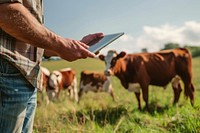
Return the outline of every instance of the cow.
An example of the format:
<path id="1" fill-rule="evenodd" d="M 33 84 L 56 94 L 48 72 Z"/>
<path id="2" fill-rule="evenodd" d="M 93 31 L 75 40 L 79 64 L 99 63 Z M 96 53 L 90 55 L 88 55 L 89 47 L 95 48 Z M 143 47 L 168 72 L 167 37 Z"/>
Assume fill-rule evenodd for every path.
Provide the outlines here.
<path id="1" fill-rule="evenodd" d="M 172 87 L 174 91 L 174 99 L 173 103 L 175 104 L 178 102 L 182 87 L 181 89 L 180 78 L 184 84 L 184 93 L 186 98 L 190 98 L 191 105 L 194 105 L 194 93 L 195 89 L 192 82 L 192 58 L 190 53 L 187 49 L 183 48 L 177 48 L 170 50 L 163 50 L 158 52 L 146 53 L 130 54 L 126 54 L 126 52 L 122 51 L 118 54 L 116 51 L 112 50 L 108 51 L 107 56 L 99 55 L 99 58 L 104 61 L 105 61 L 106 65 L 105 73 L 107 76 L 114 75 L 119 78 L 124 88 L 134 92 L 138 101 L 138 107 L 141 111 L 140 89 L 141 89 L 146 109 L 148 109 L 148 86 L 151 85 L 160 86 L 164 87 L 170 82 L 172 81 Z"/>
<path id="2" fill-rule="evenodd" d="M 78 101 L 77 86 L 77 81 L 76 74 L 75 70 L 74 70 L 70 68 L 66 68 L 59 70 L 60 71 L 55 70 L 50 74 L 49 79 L 49 88 L 48 86 L 49 90 L 48 92 L 49 98 L 50 96 L 52 100 L 55 96 L 58 100 L 60 92 L 63 90 L 63 89 L 68 91 L 71 99 L 73 99 L 73 97 L 76 102 Z"/>
<path id="3" fill-rule="evenodd" d="M 115 97 L 114 95 L 112 86 L 110 77 L 106 76 L 105 75 L 103 72 L 93 72 L 85 70 L 81 72 L 80 76 L 80 80 L 78 96 L 79 97 L 78 100 L 80 103 L 80 100 L 84 92 L 92 91 L 93 92 L 106 92 L 110 93 L 111 97 L 112 97 L 113 101 L 115 101 Z"/>
<path id="4" fill-rule="evenodd" d="M 40 69 L 41 67 L 41 80 L 40 85 L 38 89 L 38 92 L 41 92 L 42 96 L 42 100 L 43 102 L 45 98 L 46 102 L 47 106 L 49 103 L 49 98 L 45 96 L 45 92 L 46 93 L 48 89 L 47 90 L 48 86 L 48 81 L 50 73 L 50 71 L 46 68 L 41 66 Z"/>
<path id="5" fill-rule="evenodd" d="M 46 91 L 47 85 L 48 85 L 48 81 L 50 73 L 50 72 L 47 68 L 43 67 L 41 67 L 41 74 L 42 72 L 41 82 L 40 86 L 39 91 Z"/>

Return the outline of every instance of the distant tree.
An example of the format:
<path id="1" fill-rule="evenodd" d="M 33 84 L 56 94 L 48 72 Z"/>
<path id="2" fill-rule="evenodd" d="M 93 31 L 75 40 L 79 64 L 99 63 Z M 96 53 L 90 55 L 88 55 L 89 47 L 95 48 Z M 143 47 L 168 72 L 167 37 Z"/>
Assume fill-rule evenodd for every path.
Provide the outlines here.
<path id="1" fill-rule="evenodd" d="M 140 51 L 144 52 L 148 52 L 147 48 L 142 48 L 142 50 Z"/>
<path id="2" fill-rule="evenodd" d="M 192 46 L 188 44 L 187 43 L 184 47 L 190 50 L 190 51 L 192 55 L 192 57 L 195 57 L 200 56 L 200 46 Z M 160 50 L 163 50 L 172 49 L 180 47 L 181 46 L 177 43 L 168 43 L 166 44 L 165 44 L 163 49 Z"/>
<path id="3" fill-rule="evenodd" d="M 185 46 L 185 48 L 189 49 L 192 54 L 193 58 L 194 57 L 200 56 L 200 46 L 191 46 L 187 45 L 189 46 Z"/>
<path id="4" fill-rule="evenodd" d="M 172 49 L 180 47 L 178 43 L 168 43 L 166 44 L 165 44 L 163 49 L 162 50 Z"/>

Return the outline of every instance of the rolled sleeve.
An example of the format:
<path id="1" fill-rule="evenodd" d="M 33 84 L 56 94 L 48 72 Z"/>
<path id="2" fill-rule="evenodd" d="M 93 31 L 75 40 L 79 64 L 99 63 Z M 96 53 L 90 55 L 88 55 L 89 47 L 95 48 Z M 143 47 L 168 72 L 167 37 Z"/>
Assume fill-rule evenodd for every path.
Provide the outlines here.
<path id="1" fill-rule="evenodd" d="M 22 3 L 23 0 L 0 0 L 0 4 L 3 3 L 10 3 L 17 2 Z"/>

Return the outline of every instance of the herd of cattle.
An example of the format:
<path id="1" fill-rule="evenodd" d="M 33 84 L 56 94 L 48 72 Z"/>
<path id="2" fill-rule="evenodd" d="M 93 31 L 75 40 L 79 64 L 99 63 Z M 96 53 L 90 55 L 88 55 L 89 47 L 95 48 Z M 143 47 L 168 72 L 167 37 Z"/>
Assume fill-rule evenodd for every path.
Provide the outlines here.
<path id="1" fill-rule="evenodd" d="M 129 91 L 135 93 L 138 103 L 138 108 L 142 110 L 141 103 L 141 96 L 145 102 L 146 108 L 148 108 L 148 89 L 149 85 L 161 86 L 165 88 L 171 82 L 174 93 L 174 105 L 178 102 L 182 89 L 180 80 L 182 80 L 184 85 L 184 93 L 186 98 L 190 98 L 191 105 L 194 105 L 194 94 L 195 90 L 194 86 L 192 82 L 192 57 L 190 53 L 187 49 L 183 48 L 176 48 L 178 49 L 167 50 L 151 53 L 147 53 L 127 54 L 124 52 L 116 53 L 118 52 L 112 50 L 108 51 L 107 55 L 99 55 L 99 60 L 105 61 L 106 67 L 104 72 L 100 73 L 87 71 L 87 70 L 82 71 L 80 77 L 79 89 L 77 89 L 77 80 L 75 71 L 72 69 L 63 69 L 58 71 L 54 71 L 50 73 L 46 68 L 42 68 L 43 76 L 42 80 L 41 89 L 46 91 L 49 99 L 58 98 L 60 93 L 63 89 L 67 89 L 69 94 L 70 98 L 74 98 L 75 102 L 79 102 L 83 93 L 89 91 L 98 92 L 100 91 L 109 92 L 115 102 L 115 99 L 110 78 L 110 76 L 116 76 L 120 80 L 123 87 Z"/>
<path id="2" fill-rule="evenodd" d="M 64 90 L 68 92 L 70 99 L 74 100 L 74 101 L 79 103 L 80 100 L 83 94 L 84 93 L 89 91 L 98 92 L 109 92 L 113 99 L 114 100 L 115 100 L 110 79 L 110 77 L 108 77 L 102 72 L 103 73 L 98 72 L 82 71 L 81 74 L 79 87 L 79 91 L 78 93 L 77 84 L 77 79 L 75 70 L 71 69 L 72 68 L 67 68 L 59 70 L 60 71 L 55 70 L 50 73 L 50 72 L 47 68 L 41 67 L 42 73 L 42 78 L 40 88 L 39 90 L 43 95 L 46 91 L 47 96 L 48 96 L 46 100 L 48 105 L 50 99 L 51 102 L 54 99 L 58 99 L 61 91 Z"/>

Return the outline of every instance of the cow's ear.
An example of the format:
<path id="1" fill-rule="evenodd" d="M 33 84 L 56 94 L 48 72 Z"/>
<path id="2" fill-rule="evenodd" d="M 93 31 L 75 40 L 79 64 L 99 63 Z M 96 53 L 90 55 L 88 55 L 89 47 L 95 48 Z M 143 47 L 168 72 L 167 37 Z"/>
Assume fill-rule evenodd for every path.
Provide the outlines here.
<path id="1" fill-rule="evenodd" d="M 123 51 L 121 52 L 117 55 L 117 58 L 123 58 L 126 54 L 127 53 Z"/>
<path id="2" fill-rule="evenodd" d="M 104 61 L 105 56 L 101 54 L 100 56 L 99 54 L 99 59 L 103 61 Z"/>

